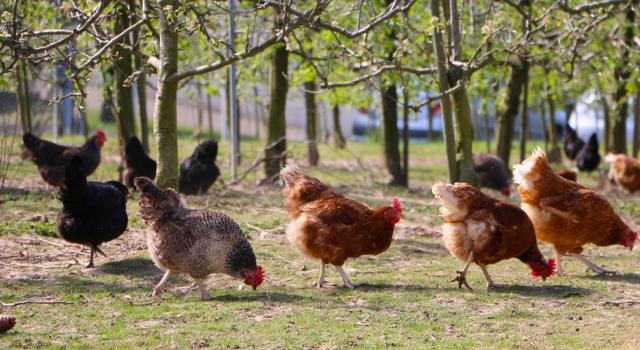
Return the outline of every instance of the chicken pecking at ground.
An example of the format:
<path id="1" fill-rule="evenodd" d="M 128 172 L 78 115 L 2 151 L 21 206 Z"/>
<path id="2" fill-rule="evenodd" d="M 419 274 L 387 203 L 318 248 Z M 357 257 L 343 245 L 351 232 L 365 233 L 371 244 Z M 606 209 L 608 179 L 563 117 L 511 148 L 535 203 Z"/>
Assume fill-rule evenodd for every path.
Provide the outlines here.
<path id="1" fill-rule="evenodd" d="M 345 288 L 351 288 L 355 286 L 346 275 L 342 268 L 346 260 L 364 255 L 377 255 L 387 250 L 391 244 L 395 225 L 403 216 L 400 202 L 394 198 L 391 206 L 384 206 L 374 210 L 363 204 L 345 197 L 313 177 L 302 173 L 297 165 L 289 165 L 281 170 L 286 186 L 283 190 L 285 207 L 292 221 L 286 228 L 287 237 L 297 251 L 309 258 L 321 260 L 319 280 L 312 286 L 322 288 L 336 286 L 324 283 L 325 264 L 333 264 L 342 277 Z"/>
<path id="2" fill-rule="evenodd" d="M 101 159 L 100 147 L 103 147 L 106 137 L 103 131 L 98 130 L 95 135 L 88 140 L 80 147 L 71 147 L 59 145 L 39 138 L 29 133 L 23 134 L 23 142 L 26 149 L 22 152 L 22 158 L 31 160 L 36 164 L 37 170 L 41 178 L 49 184 L 55 186 L 60 186 L 63 182 L 67 165 L 71 162 L 72 157 L 76 156 L 82 159 L 84 173 L 87 177 L 94 172 L 100 163 Z"/>
<path id="3" fill-rule="evenodd" d="M 637 234 L 616 215 L 613 208 L 605 197 L 574 182 L 563 178 L 552 171 L 547 162 L 544 152 L 539 148 L 520 165 L 514 166 L 514 176 L 522 201 L 522 208 L 534 224 L 537 240 L 554 244 L 556 260 L 558 267 L 557 271 L 559 276 L 567 276 L 562 270 L 560 256 L 566 253 L 570 254 L 587 265 L 588 269 L 600 274 L 605 273 L 614 273 L 592 263 L 582 256 L 583 245 L 590 243 L 600 246 L 609 246 L 619 244 L 632 250 Z"/>
<path id="4" fill-rule="evenodd" d="M 573 129 L 567 124 L 564 129 L 564 133 L 561 140 L 564 144 L 563 149 L 567 157 L 572 160 L 575 160 L 578 154 L 583 148 L 585 145 L 584 141 L 580 139 L 574 129 Z"/>
<path id="5" fill-rule="evenodd" d="M 58 235 L 66 241 L 87 246 L 91 249 L 90 258 L 87 268 L 94 267 L 93 260 L 96 251 L 106 256 L 99 247 L 102 243 L 111 241 L 121 236 L 128 226 L 128 217 L 126 211 L 126 202 L 129 192 L 126 186 L 117 181 L 99 182 L 87 181 L 83 168 L 83 162 L 80 157 L 73 156 L 66 168 L 64 180 L 59 190 L 59 194 L 63 207 L 56 218 L 56 226 Z"/>
<path id="6" fill-rule="evenodd" d="M 196 147 L 192 156 L 188 158 L 180 165 L 179 189 L 181 193 L 193 195 L 200 195 L 205 193 L 216 180 L 220 174 L 219 168 L 216 166 L 215 161 L 217 156 L 218 148 L 217 141 L 211 140 L 202 143 Z"/>
<path id="7" fill-rule="evenodd" d="M 533 225 L 523 210 L 514 205 L 500 201 L 484 194 L 479 190 L 468 184 L 464 183 L 448 184 L 440 183 L 433 186 L 433 193 L 442 203 L 440 211 L 446 223 L 443 227 L 443 238 L 447 248 L 453 256 L 466 263 L 462 271 L 457 271 L 459 275 L 451 281 L 457 281 L 460 288 L 463 284 L 471 290 L 465 279 L 471 262 L 479 265 L 486 279 L 488 288 L 501 287 L 507 285 L 494 283 L 485 265 L 496 263 L 513 258 L 517 258 L 531 268 L 533 276 L 538 276 L 545 280 L 554 273 L 555 264 L 553 258 L 546 262 L 538 247 Z"/>
<path id="8" fill-rule="evenodd" d="M 489 154 L 479 153 L 475 153 L 472 157 L 473 166 L 475 170 L 481 178 L 482 187 L 486 187 L 498 190 L 500 190 L 503 195 L 509 197 L 511 193 L 510 187 L 511 181 L 511 174 L 502 159 Z"/>
<path id="9" fill-rule="evenodd" d="M 601 159 L 601 157 L 598 151 L 599 146 L 597 136 L 595 132 L 589 139 L 586 145 L 579 152 L 576 157 L 576 162 L 577 166 L 580 171 L 586 171 L 589 173 L 592 171 L 597 169 Z"/>
<path id="10" fill-rule="evenodd" d="M 245 284 L 253 286 L 254 291 L 263 281 L 263 268 L 256 265 L 256 258 L 251 246 L 239 225 L 224 213 L 207 210 L 191 209 L 185 208 L 178 193 L 172 189 L 162 190 L 146 177 L 137 177 L 134 182 L 140 196 L 139 204 L 141 216 L 147 225 L 147 242 L 149 253 L 156 266 L 166 271 L 164 276 L 158 285 L 154 287 L 153 296 L 161 301 L 161 293 L 171 274 L 185 273 L 191 276 L 197 284 L 203 299 L 211 298 L 202 283 L 204 278 L 213 273 L 223 273 L 235 278 L 243 278 Z"/>
<path id="11" fill-rule="evenodd" d="M 633 193 L 640 190 L 640 160 L 633 158 L 631 158 L 623 154 L 612 154 L 610 153 L 605 156 L 605 163 L 610 164 L 609 175 L 609 179 L 614 183 L 622 187 L 631 193 Z"/>
<path id="12" fill-rule="evenodd" d="M 154 180 L 156 174 L 157 162 L 144 153 L 143 147 L 140 141 L 136 136 L 132 136 L 127 144 L 125 148 L 126 173 L 124 177 L 126 186 L 129 188 L 134 188 L 134 179 L 137 177 L 144 176 Z"/>

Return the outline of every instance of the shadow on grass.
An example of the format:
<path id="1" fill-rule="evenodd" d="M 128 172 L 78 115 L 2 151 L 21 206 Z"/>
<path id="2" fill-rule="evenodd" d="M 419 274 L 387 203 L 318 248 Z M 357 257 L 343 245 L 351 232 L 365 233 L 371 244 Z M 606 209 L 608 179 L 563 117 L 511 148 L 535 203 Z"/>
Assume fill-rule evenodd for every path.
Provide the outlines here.
<path id="1" fill-rule="evenodd" d="M 566 285 L 552 284 L 542 284 L 542 281 L 540 285 L 533 286 L 511 285 L 509 287 L 495 288 L 488 290 L 489 293 L 508 294 L 517 294 L 523 296 L 536 296 L 543 297 L 566 298 L 573 296 L 587 296 L 593 294 L 595 291 L 591 289 Z"/>
<path id="2" fill-rule="evenodd" d="M 322 300 L 313 297 L 303 296 L 295 294 L 275 292 L 276 293 L 268 292 L 238 291 L 232 292 L 237 294 L 224 294 L 214 295 L 214 293 L 225 293 L 222 291 L 208 290 L 213 299 L 203 300 L 200 297 L 200 292 L 196 289 L 186 293 L 171 293 L 173 298 L 182 300 L 183 299 L 195 297 L 202 302 L 244 302 L 265 301 L 285 303 L 290 303 L 299 302 L 303 300 L 314 302 L 314 301 L 318 302 Z M 167 293 L 164 294 L 166 298 Z"/>
<path id="3" fill-rule="evenodd" d="M 403 253 L 408 254 L 418 253 L 443 255 L 444 256 L 450 254 L 444 245 L 445 244 L 426 242 L 409 239 L 396 239 L 393 243 L 394 247 L 401 250 Z"/>
<path id="4" fill-rule="evenodd" d="M 91 272 L 96 273 L 115 275 L 118 275 L 141 278 L 147 276 L 159 277 L 160 278 L 164 275 L 164 271 L 155 266 L 152 260 L 147 258 L 136 257 L 134 258 L 129 258 L 117 261 L 104 263 Z"/>
<path id="5" fill-rule="evenodd" d="M 588 274 L 578 274 L 572 277 L 576 278 L 593 280 L 594 281 L 602 281 L 623 282 L 636 284 L 640 284 L 640 274 L 631 273 L 627 274 L 612 274 L 614 275 L 606 274 L 601 275 L 597 274 Z"/>

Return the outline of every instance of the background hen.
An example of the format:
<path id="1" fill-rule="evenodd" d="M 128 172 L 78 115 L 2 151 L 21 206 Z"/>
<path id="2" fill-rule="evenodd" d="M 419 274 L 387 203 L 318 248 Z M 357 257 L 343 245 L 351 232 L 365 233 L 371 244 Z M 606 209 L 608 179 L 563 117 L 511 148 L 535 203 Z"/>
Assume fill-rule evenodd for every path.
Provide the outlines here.
<path id="1" fill-rule="evenodd" d="M 217 141 L 211 140 L 203 143 L 197 146 L 192 156 L 188 158 L 181 164 L 180 168 L 179 189 L 181 193 L 196 195 L 204 194 L 216 180 L 220 174 L 219 168 L 216 166 L 215 161 L 217 156 L 218 148 Z"/>
<path id="2" fill-rule="evenodd" d="M 99 165 L 101 160 L 100 148 L 103 147 L 106 137 L 103 131 L 97 130 L 96 135 L 87 140 L 81 147 L 71 147 L 59 145 L 39 138 L 29 133 L 23 134 L 23 142 L 26 149 L 22 154 L 22 158 L 32 160 L 36 165 L 39 174 L 42 179 L 53 186 L 60 186 L 63 182 L 67 165 L 70 164 L 72 157 L 76 156 L 83 160 L 83 169 L 85 176 L 91 175 Z"/>
<path id="3" fill-rule="evenodd" d="M 125 159 L 127 167 L 125 177 L 124 177 L 126 186 L 130 188 L 134 187 L 134 180 L 136 177 L 143 176 L 147 177 L 151 179 L 155 179 L 157 166 L 157 162 L 144 153 L 143 147 L 139 139 L 134 134 L 130 139 L 125 148 Z"/>
<path id="4" fill-rule="evenodd" d="M 147 225 L 147 243 L 150 256 L 157 266 L 166 271 L 164 276 L 158 285 L 154 287 L 153 295 L 161 301 L 161 291 L 172 273 L 185 273 L 191 276 L 197 284 L 203 299 L 210 298 L 201 281 L 211 273 L 224 273 L 235 278 L 244 278 L 244 283 L 252 286 L 254 290 L 263 282 L 262 268 L 256 265 L 256 259 L 251 246 L 238 224 L 224 213 L 211 211 L 185 208 L 178 193 L 172 189 L 162 190 L 146 177 L 138 177 L 134 181 L 140 196 L 139 203 L 141 216 Z"/>
<path id="5" fill-rule="evenodd" d="M 640 190 L 640 160 L 628 157 L 623 154 L 612 154 L 610 153 L 605 156 L 605 162 L 610 164 L 609 175 L 610 180 L 616 184 L 622 187 L 631 193 L 633 193 Z"/>
<path id="6" fill-rule="evenodd" d="M 583 245 L 591 243 L 601 246 L 607 246 L 619 244 L 632 250 L 637 234 L 615 214 L 614 210 L 605 197 L 574 182 L 563 178 L 552 171 L 547 162 L 544 153 L 539 147 L 532 155 L 520 165 L 515 166 L 514 174 L 522 200 L 522 207 L 533 223 L 538 240 L 554 244 L 556 259 L 558 266 L 558 275 L 567 276 L 562 271 L 560 256 L 567 252 L 587 265 L 587 270 L 592 270 L 597 273 L 614 273 L 592 263 L 582 256 Z"/>
<path id="7" fill-rule="evenodd" d="M 329 286 L 324 280 L 325 264 L 333 264 L 341 276 L 346 288 L 354 287 L 341 267 L 348 258 L 356 258 L 362 255 L 377 255 L 387 250 L 391 244 L 395 225 L 403 216 L 399 201 L 394 198 L 391 206 L 384 206 L 374 210 L 363 204 L 345 197 L 313 177 L 302 173 L 296 165 L 289 165 L 280 171 L 287 186 L 283 190 L 285 207 L 292 221 L 286 228 L 287 237 L 297 251 L 307 257 L 321 261 L 319 280 L 313 285 L 322 288 Z"/>
<path id="8" fill-rule="evenodd" d="M 482 187 L 486 187 L 498 190 L 505 196 L 510 196 L 511 173 L 510 172 L 503 161 L 499 158 L 490 154 L 478 153 L 474 153 L 472 159 L 475 171 L 477 172 L 481 179 Z"/>
<path id="9" fill-rule="evenodd" d="M 482 193 L 481 191 L 466 183 L 457 183 L 453 185 L 440 183 L 433 186 L 433 193 L 443 204 L 440 211 L 446 223 L 443 227 L 443 237 L 446 246 L 450 253 L 460 260 L 466 262 L 465 267 L 453 281 L 457 281 L 460 288 L 463 284 L 471 289 L 466 280 L 466 275 L 472 262 L 479 265 L 486 279 L 488 288 L 507 286 L 494 283 L 489 274 L 486 265 L 513 258 L 517 258 L 532 269 L 532 275 L 542 277 L 543 281 L 554 273 L 554 260 L 545 261 L 538 247 L 533 225 L 524 211 L 514 205 L 499 201 Z"/>
<path id="10" fill-rule="evenodd" d="M 563 149 L 567 157 L 572 160 L 575 160 L 578 154 L 583 148 L 585 145 L 584 141 L 580 139 L 575 131 L 567 123 L 564 129 L 564 133 L 562 137 L 562 141 L 564 144 Z"/>
<path id="11" fill-rule="evenodd" d="M 597 169 L 601 159 L 601 157 L 598 151 L 599 144 L 598 143 L 597 135 L 594 133 L 589 139 L 586 145 L 581 149 L 576 158 L 576 162 L 577 166 L 580 171 L 586 171 L 589 173 L 592 171 Z"/>
<path id="12" fill-rule="evenodd" d="M 94 267 L 93 260 L 96 251 L 106 256 L 100 249 L 99 245 L 117 238 L 126 230 L 128 223 L 128 217 L 126 211 L 126 199 L 129 194 L 126 186 L 117 181 L 109 181 L 105 183 L 92 181 L 87 182 L 84 172 L 81 157 L 73 156 L 66 170 L 65 178 L 59 190 L 60 199 L 63 205 L 56 219 L 56 229 L 61 238 L 69 242 L 88 246 L 91 250 L 89 263 L 86 267 Z"/>

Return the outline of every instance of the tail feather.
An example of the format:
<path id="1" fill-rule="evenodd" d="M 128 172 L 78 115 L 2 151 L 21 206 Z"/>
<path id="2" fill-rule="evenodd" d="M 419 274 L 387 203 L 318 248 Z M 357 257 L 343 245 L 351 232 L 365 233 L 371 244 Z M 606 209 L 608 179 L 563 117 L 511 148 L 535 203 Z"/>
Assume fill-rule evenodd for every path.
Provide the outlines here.
<path id="1" fill-rule="evenodd" d="M 284 179 L 287 188 L 293 188 L 294 185 L 297 178 L 304 175 L 296 164 L 292 164 L 284 167 L 280 172 Z"/>
<path id="2" fill-rule="evenodd" d="M 139 199 L 140 213 L 143 219 L 147 221 L 154 222 L 158 220 L 167 213 L 181 209 L 185 207 L 178 192 L 171 188 L 163 190 L 156 185 L 153 181 L 146 177 L 138 177 L 133 180 L 139 194 Z"/>
<path id="3" fill-rule="evenodd" d="M 23 143 L 25 148 L 22 153 L 21 156 L 22 159 L 28 159 L 32 160 L 36 156 L 34 152 L 38 147 L 40 143 L 40 139 L 37 137 L 30 133 L 25 133 L 23 136 Z"/>
<path id="4" fill-rule="evenodd" d="M 86 201 L 87 191 L 87 182 L 83 167 L 83 160 L 75 155 L 67 166 L 65 172 L 65 177 L 59 191 L 60 199 L 64 205 Z"/>

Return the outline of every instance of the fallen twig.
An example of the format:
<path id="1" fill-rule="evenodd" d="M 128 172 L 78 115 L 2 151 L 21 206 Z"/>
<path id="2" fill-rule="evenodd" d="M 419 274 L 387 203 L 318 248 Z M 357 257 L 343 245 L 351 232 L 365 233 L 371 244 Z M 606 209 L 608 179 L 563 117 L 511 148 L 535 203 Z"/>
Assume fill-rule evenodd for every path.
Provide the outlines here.
<path id="1" fill-rule="evenodd" d="M 74 302 L 60 301 L 33 301 L 29 300 L 27 301 L 23 301 L 12 303 L 5 303 L 0 301 L 0 306 L 7 307 L 11 307 L 29 304 L 74 304 Z"/>
<path id="2" fill-rule="evenodd" d="M 618 302 L 612 301 L 603 301 L 605 302 L 600 302 L 600 304 L 605 305 L 613 305 L 618 306 L 626 304 L 640 304 L 640 301 L 622 301 Z"/>
<path id="3" fill-rule="evenodd" d="M 61 248 L 65 248 L 65 246 L 55 243 L 45 240 L 40 237 L 36 237 L 38 240 L 44 242 Z"/>
<path id="4" fill-rule="evenodd" d="M 52 266 L 38 265 L 26 264 L 6 263 L 0 263 L 0 265 L 6 266 L 27 267 L 34 267 L 46 269 L 65 269 L 75 265 L 79 265 L 79 263 L 75 258 L 73 263 L 69 263 L 65 266 Z"/>

